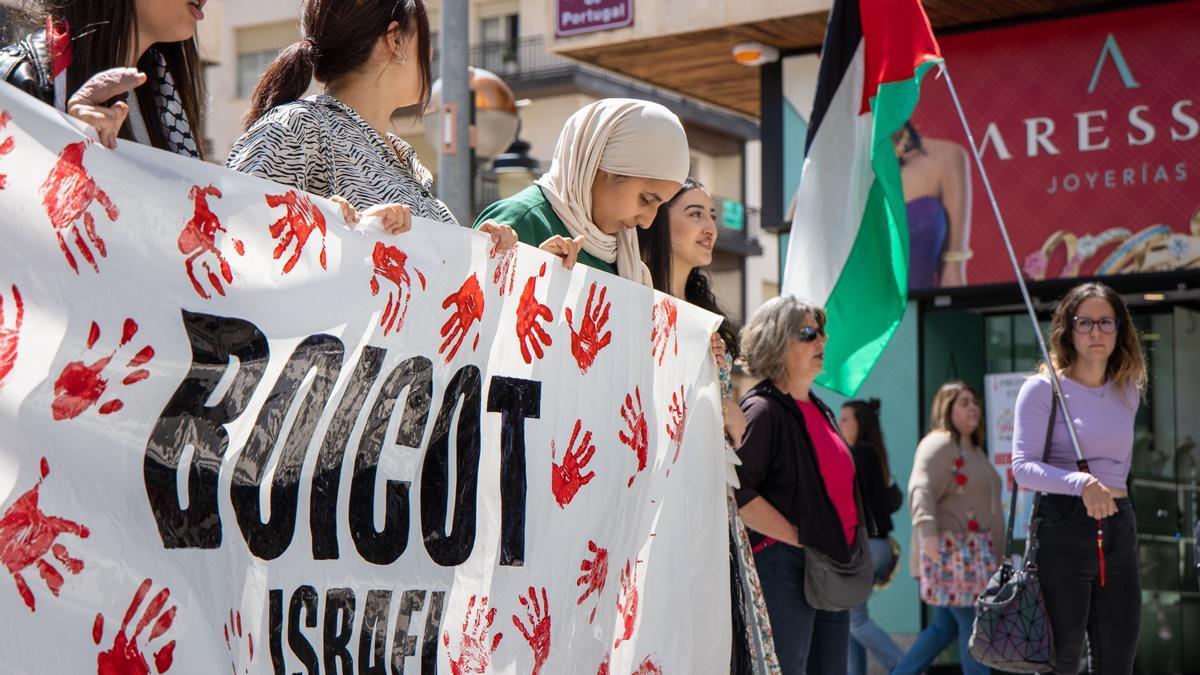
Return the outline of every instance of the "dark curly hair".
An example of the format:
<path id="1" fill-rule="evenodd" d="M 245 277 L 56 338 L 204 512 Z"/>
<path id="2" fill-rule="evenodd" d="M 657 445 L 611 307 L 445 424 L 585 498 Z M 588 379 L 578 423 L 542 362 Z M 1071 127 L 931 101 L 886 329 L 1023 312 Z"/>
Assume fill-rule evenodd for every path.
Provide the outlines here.
<path id="1" fill-rule="evenodd" d="M 686 193 L 697 189 L 707 191 L 704 185 L 694 178 L 688 177 L 675 196 L 660 206 L 650 227 L 638 230 L 639 243 L 643 260 L 650 269 L 655 289 L 664 293 L 671 294 L 672 262 L 670 232 L 670 208 Z M 708 274 L 699 268 L 693 268 L 689 274 L 685 284 L 683 300 L 725 318 L 718 329 L 718 333 L 725 344 L 727 352 L 735 359 L 740 355 L 736 328 L 721 309 L 713 292 Z"/>

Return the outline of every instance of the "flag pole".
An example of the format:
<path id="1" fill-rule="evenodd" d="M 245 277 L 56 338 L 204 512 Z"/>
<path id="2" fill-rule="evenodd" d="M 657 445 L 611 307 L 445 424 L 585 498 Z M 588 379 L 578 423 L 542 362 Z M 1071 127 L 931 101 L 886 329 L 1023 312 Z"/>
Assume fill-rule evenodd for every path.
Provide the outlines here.
<path id="1" fill-rule="evenodd" d="M 1045 341 L 1040 328 L 1029 292 L 1019 266 L 1018 260 L 996 198 L 959 98 L 944 60 L 939 65 L 940 73 L 944 76 L 959 118 L 967 137 L 968 143 L 976 166 L 979 170 L 986 193 L 1001 234 L 1030 321 L 1055 394 L 1066 423 L 1070 439 L 1077 461 L 1083 471 L 1086 465 L 1066 399 L 1062 394 L 1059 377 L 1051 361 Z"/>

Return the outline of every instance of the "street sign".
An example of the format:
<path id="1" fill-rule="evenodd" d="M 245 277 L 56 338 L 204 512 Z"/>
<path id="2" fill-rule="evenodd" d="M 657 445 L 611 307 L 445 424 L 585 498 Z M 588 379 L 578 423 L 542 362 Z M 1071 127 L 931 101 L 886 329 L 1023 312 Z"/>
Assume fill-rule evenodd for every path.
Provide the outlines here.
<path id="1" fill-rule="evenodd" d="M 556 36 L 560 37 L 631 26 L 633 22 L 633 0 L 556 0 Z"/>
<path id="2" fill-rule="evenodd" d="M 743 204 L 737 201 L 727 199 L 722 202 L 722 223 L 724 227 L 732 230 L 741 231 L 744 229 L 744 224 L 745 210 Z"/>

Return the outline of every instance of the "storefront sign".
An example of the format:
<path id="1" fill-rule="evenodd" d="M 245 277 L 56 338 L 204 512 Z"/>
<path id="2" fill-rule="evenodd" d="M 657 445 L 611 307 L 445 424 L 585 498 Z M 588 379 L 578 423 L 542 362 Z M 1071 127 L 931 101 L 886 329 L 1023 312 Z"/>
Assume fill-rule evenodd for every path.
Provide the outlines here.
<path id="1" fill-rule="evenodd" d="M 1200 269 L 1200 39 L 1200 2 L 1190 1 L 940 37 L 941 45 L 1014 242 L 1023 273 L 1031 280 Z M 912 267 L 920 261 L 931 272 L 910 282 L 910 288 L 1011 282 L 1015 279 L 978 172 L 970 161 L 965 137 L 943 78 L 927 77 L 914 121 L 916 134 L 905 134 L 896 140 L 908 161 L 902 170 L 908 191 Z"/>
<path id="2" fill-rule="evenodd" d="M 1020 389 L 1030 373 L 1006 373 L 985 375 L 986 437 L 988 456 L 1002 479 L 1001 501 L 1006 520 L 1015 485 L 1012 473 L 1012 447 L 1016 401 Z M 1018 499 L 1014 538 L 1025 539 L 1032 503 L 1032 492 L 1021 489 Z"/>
<path id="3" fill-rule="evenodd" d="M 632 26 L 633 20 L 633 0 L 556 0 L 556 36 L 561 37 L 591 32 Z"/>

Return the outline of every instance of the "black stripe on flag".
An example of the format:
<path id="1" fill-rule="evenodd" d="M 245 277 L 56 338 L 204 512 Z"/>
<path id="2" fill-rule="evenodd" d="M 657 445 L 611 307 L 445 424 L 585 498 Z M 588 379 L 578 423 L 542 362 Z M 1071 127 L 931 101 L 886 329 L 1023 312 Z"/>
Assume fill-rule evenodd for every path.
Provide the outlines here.
<path id="1" fill-rule="evenodd" d="M 835 0 L 829 18 L 821 54 L 817 85 L 805 148 L 805 155 L 807 155 L 827 110 L 850 66 L 862 37 L 859 0 Z"/>

